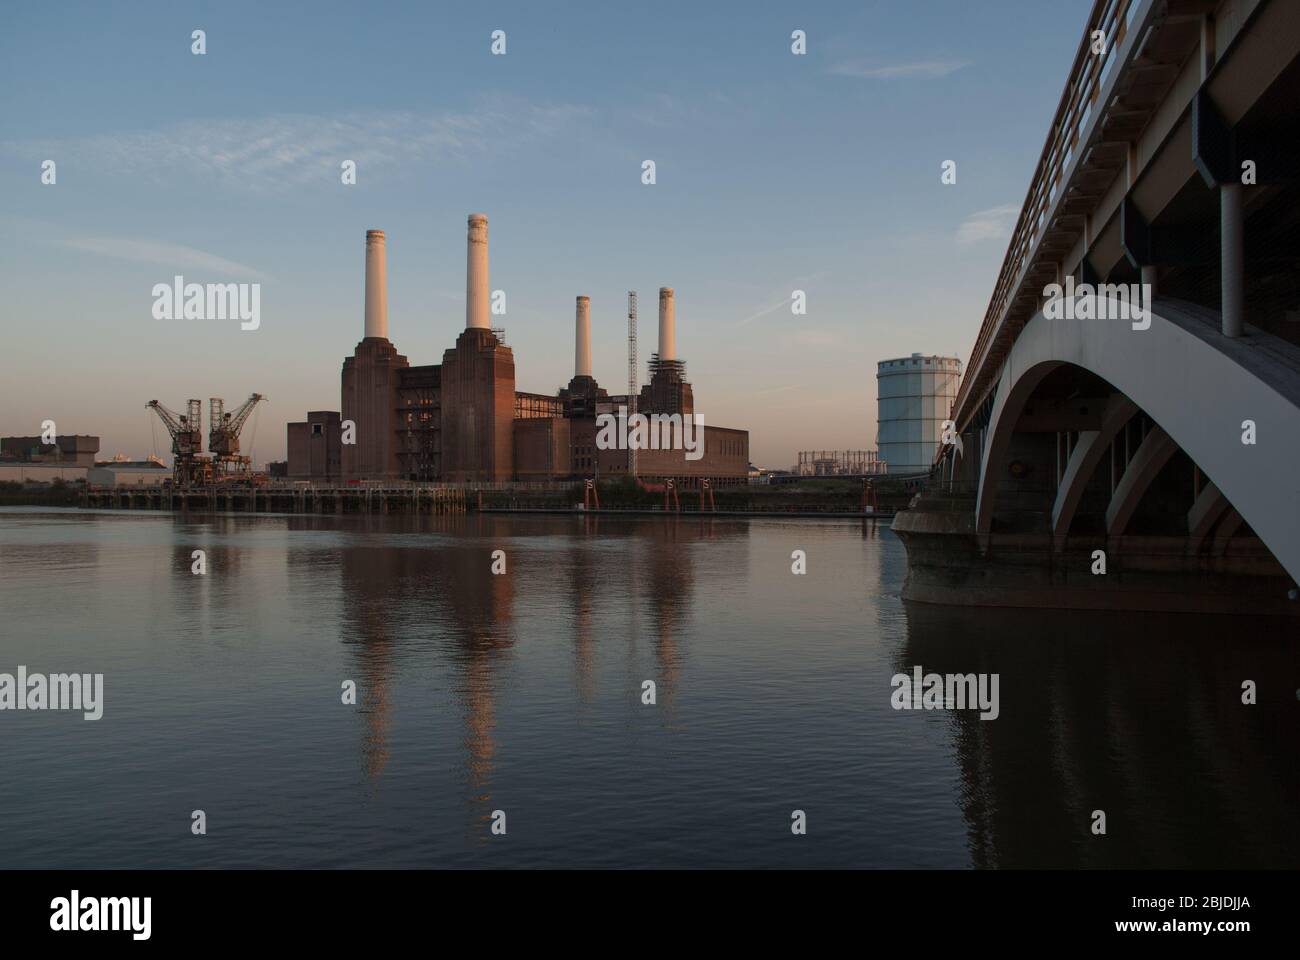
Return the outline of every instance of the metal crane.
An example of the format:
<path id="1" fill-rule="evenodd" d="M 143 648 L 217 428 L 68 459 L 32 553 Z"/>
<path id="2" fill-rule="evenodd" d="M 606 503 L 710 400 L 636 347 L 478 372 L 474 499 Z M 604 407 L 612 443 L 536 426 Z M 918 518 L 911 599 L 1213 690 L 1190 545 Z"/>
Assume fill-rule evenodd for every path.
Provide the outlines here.
<path id="1" fill-rule="evenodd" d="M 173 483 L 179 486 L 189 486 L 204 482 L 210 469 L 210 462 L 201 457 L 202 446 L 201 423 L 201 401 L 197 399 L 188 399 L 186 414 L 178 414 L 155 400 L 149 401 L 146 406 L 154 411 L 167 429 L 172 439 L 173 467 Z"/>
<path id="2" fill-rule="evenodd" d="M 233 412 L 224 412 L 224 401 L 220 398 L 210 398 L 210 428 L 208 444 L 219 479 L 248 477 L 251 473 L 251 458 L 240 455 L 240 433 L 257 404 L 266 398 L 260 394 L 254 393 Z"/>

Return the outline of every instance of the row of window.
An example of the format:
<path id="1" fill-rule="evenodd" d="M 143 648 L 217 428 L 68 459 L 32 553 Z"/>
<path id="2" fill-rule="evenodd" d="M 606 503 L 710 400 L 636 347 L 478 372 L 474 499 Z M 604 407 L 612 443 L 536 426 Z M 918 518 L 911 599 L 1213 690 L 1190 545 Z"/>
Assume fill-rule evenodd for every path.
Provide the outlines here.
<path id="1" fill-rule="evenodd" d="M 878 369 L 890 369 L 898 367 L 915 366 L 928 366 L 933 365 L 955 369 L 959 368 L 961 362 L 954 358 L 914 358 L 898 360 L 878 362 Z"/>
<path id="2" fill-rule="evenodd" d="M 741 439 L 728 437 L 715 437 L 710 445 L 710 451 L 723 456 L 745 456 L 744 444 Z"/>

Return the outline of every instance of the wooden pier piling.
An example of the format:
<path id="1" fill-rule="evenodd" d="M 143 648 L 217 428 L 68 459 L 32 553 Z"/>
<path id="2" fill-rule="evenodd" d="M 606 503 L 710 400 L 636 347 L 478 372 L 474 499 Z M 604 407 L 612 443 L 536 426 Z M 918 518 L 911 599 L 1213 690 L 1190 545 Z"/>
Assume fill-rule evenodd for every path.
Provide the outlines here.
<path id="1" fill-rule="evenodd" d="M 82 494 L 82 506 L 96 508 L 266 513 L 417 513 L 444 514 L 463 513 L 466 509 L 466 491 L 462 488 L 443 485 L 409 483 L 324 486 L 309 484 L 281 484 L 257 487 L 222 485 L 178 489 L 167 486 L 89 488 Z"/>

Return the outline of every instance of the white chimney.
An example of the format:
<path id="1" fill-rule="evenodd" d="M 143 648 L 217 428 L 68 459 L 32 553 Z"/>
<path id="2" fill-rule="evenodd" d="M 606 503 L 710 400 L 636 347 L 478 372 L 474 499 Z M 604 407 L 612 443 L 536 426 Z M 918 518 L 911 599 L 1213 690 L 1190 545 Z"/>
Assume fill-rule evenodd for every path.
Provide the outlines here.
<path id="1" fill-rule="evenodd" d="M 661 287 L 659 291 L 659 349 L 658 354 L 660 360 L 675 360 L 675 313 L 674 292 L 672 288 Z"/>
<path id="2" fill-rule="evenodd" d="M 575 361 L 575 376 L 582 377 L 590 377 L 592 368 L 591 361 L 591 335 L 589 305 L 589 296 L 576 296 Z"/>
<path id="3" fill-rule="evenodd" d="M 367 230 L 366 238 L 364 337 L 388 339 L 386 287 L 386 240 L 383 230 Z"/>
<path id="4" fill-rule="evenodd" d="M 468 219 L 467 260 L 467 285 L 466 328 L 490 329 L 490 306 L 487 216 L 482 214 L 471 214 Z"/>

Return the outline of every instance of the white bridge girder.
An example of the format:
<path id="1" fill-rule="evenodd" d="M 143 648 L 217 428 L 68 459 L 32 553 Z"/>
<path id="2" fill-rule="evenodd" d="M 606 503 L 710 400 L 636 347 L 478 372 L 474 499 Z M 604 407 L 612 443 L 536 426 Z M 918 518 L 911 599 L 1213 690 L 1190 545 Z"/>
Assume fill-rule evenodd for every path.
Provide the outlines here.
<path id="1" fill-rule="evenodd" d="M 1038 312 L 1022 330 L 1001 367 L 981 459 L 974 528 L 979 535 L 990 534 L 997 491 L 1006 469 L 1007 450 L 1024 406 L 1043 379 L 1061 364 L 1079 367 L 1110 383 L 1121 396 L 1107 411 L 1100 434 L 1122 428 L 1126 401 L 1158 425 L 1119 483 L 1106 517 L 1109 535 L 1120 535 L 1150 482 L 1177 449 L 1182 448 L 1226 502 L 1218 508 L 1213 497 L 1192 509 L 1188 524 L 1193 538 L 1204 538 L 1226 509 L 1236 511 L 1236 526 L 1247 522 L 1292 578 L 1300 580 L 1300 481 L 1296 474 L 1297 446 L 1300 441 L 1300 349 L 1248 327 L 1244 339 L 1228 339 L 1202 316 L 1205 311 L 1174 301 L 1158 301 L 1151 311 L 1149 328 L 1136 330 L 1128 320 L 1051 320 Z M 1053 530 L 1062 537 L 1107 444 L 1100 436 L 1082 438 L 1075 448 L 1053 511 Z M 1217 525 L 1216 542 L 1225 538 L 1228 516 Z"/>

